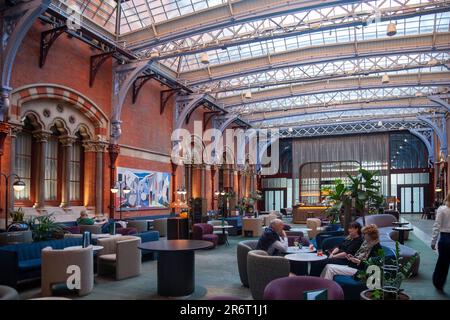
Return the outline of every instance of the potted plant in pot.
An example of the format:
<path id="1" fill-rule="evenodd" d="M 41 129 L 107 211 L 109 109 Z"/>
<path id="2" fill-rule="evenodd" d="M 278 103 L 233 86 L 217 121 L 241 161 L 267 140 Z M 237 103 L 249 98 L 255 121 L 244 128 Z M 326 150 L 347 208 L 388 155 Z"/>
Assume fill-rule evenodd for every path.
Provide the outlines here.
<path id="1" fill-rule="evenodd" d="M 63 226 L 59 223 L 54 220 L 53 214 L 38 216 L 32 216 L 27 220 L 27 224 L 29 225 L 32 232 L 34 241 L 42 241 L 52 239 L 56 237 L 58 233 L 63 233 Z"/>
<path id="2" fill-rule="evenodd" d="M 381 249 L 378 256 L 365 261 L 367 269 L 370 265 L 374 265 L 380 268 L 380 281 L 381 287 L 377 289 L 368 289 L 361 292 L 360 297 L 364 300 L 410 300 L 410 296 L 403 291 L 405 290 L 400 287 L 403 281 L 411 276 L 413 264 L 417 258 L 417 254 L 413 256 L 404 264 L 400 258 L 400 253 L 399 242 L 396 242 L 395 256 L 388 259 L 384 256 L 384 251 Z M 369 276 L 366 271 L 359 271 L 356 275 L 357 279 L 365 283 L 366 283 Z"/>

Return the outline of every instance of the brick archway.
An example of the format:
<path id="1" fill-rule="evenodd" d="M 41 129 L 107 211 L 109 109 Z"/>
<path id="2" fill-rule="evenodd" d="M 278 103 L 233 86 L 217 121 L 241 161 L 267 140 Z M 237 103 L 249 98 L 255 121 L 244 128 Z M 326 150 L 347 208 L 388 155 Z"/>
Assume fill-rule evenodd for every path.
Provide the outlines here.
<path id="1" fill-rule="evenodd" d="M 11 107 L 9 113 L 10 119 L 14 119 L 20 121 L 21 107 L 26 102 L 39 99 L 54 99 L 66 101 L 86 116 L 91 121 L 95 128 L 95 134 L 100 135 L 106 138 L 108 137 L 109 120 L 105 113 L 91 100 L 75 90 L 62 86 L 54 84 L 35 84 L 33 85 L 29 85 L 13 90 L 11 97 Z"/>

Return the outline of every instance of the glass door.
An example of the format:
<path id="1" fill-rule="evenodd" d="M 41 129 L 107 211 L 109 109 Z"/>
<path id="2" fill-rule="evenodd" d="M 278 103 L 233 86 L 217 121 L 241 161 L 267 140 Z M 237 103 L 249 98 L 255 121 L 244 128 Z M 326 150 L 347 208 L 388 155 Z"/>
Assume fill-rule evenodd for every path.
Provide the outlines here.
<path id="1" fill-rule="evenodd" d="M 280 211 L 281 208 L 285 208 L 286 198 L 285 189 L 281 190 L 265 190 L 264 196 L 265 202 L 265 210 L 268 211 L 273 210 Z"/>
<path id="2" fill-rule="evenodd" d="M 399 186 L 399 190 L 401 209 L 401 213 L 421 213 L 424 207 L 425 195 L 425 186 Z"/>

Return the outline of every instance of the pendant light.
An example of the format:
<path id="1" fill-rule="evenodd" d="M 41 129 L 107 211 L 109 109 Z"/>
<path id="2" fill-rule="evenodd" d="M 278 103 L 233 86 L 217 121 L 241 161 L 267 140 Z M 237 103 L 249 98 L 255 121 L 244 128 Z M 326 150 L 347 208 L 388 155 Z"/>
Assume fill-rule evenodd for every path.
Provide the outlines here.
<path id="1" fill-rule="evenodd" d="M 382 84 L 386 84 L 390 82 L 390 79 L 388 75 L 386 74 L 385 73 L 382 77 Z"/>
<path id="2" fill-rule="evenodd" d="M 200 62 L 203 64 L 209 64 L 209 57 L 207 53 L 206 52 L 202 52 L 204 53 L 201 53 L 200 58 Z"/>
<path id="3" fill-rule="evenodd" d="M 389 36 L 393 36 L 397 33 L 397 29 L 396 24 L 391 22 L 387 26 L 387 35 Z"/>

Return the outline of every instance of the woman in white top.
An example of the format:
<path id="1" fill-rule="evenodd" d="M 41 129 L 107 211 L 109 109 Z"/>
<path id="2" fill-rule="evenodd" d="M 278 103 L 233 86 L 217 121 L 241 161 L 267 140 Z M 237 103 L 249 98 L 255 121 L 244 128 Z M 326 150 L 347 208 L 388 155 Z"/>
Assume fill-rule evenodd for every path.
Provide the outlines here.
<path id="1" fill-rule="evenodd" d="M 438 250 L 439 255 L 433 275 L 433 284 L 438 290 L 442 291 L 446 281 L 450 264 L 450 192 L 444 200 L 444 205 L 440 206 L 437 211 L 435 222 L 433 226 L 432 235 L 431 248 L 436 251 L 436 245 L 439 235 Z"/>

